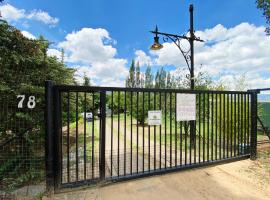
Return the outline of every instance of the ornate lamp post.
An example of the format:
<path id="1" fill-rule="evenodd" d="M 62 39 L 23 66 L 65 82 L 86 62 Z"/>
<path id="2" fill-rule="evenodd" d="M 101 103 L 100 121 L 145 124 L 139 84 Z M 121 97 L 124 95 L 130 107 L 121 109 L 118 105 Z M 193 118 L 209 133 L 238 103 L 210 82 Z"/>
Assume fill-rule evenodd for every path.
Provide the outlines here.
<path id="1" fill-rule="evenodd" d="M 190 24 L 189 35 L 179 35 L 161 32 L 159 32 L 157 27 L 157 25 L 155 31 L 149 31 L 155 35 L 154 39 L 154 43 L 151 47 L 151 50 L 158 50 L 164 47 L 163 46 L 163 45 L 159 43 L 159 35 L 163 35 L 163 40 L 166 41 L 171 40 L 178 48 L 182 54 L 184 58 L 190 72 L 190 89 L 193 90 L 195 85 L 194 82 L 194 41 L 198 41 L 203 42 L 200 38 L 195 36 L 193 22 L 193 5 L 191 4 L 189 8 L 190 16 Z M 190 48 L 186 51 L 182 49 L 180 44 L 183 39 L 188 41 L 190 45 Z"/>
<path id="2" fill-rule="evenodd" d="M 192 3 L 189 7 L 190 17 L 190 24 L 189 35 L 185 34 L 186 35 L 179 35 L 161 32 L 159 32 L 157 27 L 157 25 L 155 30 L 150 32 L 154 34 L 154 43 L 151 47 L 152 50 L 158 50 L 164 47 L 163 46 L 163 45 L 159 43 L 159 35 L 163 36 L 164 43 L 165 41 L 171 40 L 178 48 L 182 54 L 184 58 L 190 72 L 190 89 L 193 90 L 195 89 L 194 70 L 194 41 L 204 42 L 200 38 L 195 36 L 193 18 L 193 11 L 194 9 Z M 194 146 L 195 142 L 196 132 L 196 126 L 195 121 L 190 121 L 190 130 L 191 146 Z M 182 49 L 180 44 L 183 39 L 188 41 L 189 43 L 189 48 L 188 50 L 184 50 Z M 187 125 L 186 128 L 186 132 L 188 128 L 188 126 Z"/>

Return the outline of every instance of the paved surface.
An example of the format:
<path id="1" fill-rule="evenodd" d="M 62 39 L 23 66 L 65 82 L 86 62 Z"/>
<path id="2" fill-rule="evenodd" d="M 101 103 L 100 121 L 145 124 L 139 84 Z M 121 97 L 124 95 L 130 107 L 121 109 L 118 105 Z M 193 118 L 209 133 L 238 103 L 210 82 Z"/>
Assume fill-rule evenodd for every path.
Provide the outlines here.
<path id="1" fill-rule="evenodd" d="M 101 187 L 96 187 L 80 190 L 74 190 L 70 192 L 56 194 L 50 197 L 43 197 L 44 200 L 50 199 L 59 200 L 67 199 L 68 200 L 140 200 L 148 199 L 146 200 L 183 199 L 193 200 L 198 199 L 210 199 L 217 200 L 237 199 L 259 200 L 261 199 L 270 200 L 270 174 L 265 174 L 265 170 L 261 173 L 258 167 L 258 163 L 249 160 L 245 160 L 227 164 L 190 170 L 147 178 L 131 180 L 127 182 L 117 183 Z"/>

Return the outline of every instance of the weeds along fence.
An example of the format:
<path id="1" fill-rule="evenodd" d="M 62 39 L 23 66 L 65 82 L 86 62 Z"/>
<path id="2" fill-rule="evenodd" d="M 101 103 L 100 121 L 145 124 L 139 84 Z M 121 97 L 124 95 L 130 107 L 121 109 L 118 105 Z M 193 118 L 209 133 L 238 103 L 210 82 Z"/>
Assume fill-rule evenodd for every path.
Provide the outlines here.
<path id="1" fill-rule="evenodd" d="M 52 162 L 47 162 L 47 186 L 57 189 L 95 183 L 102 181 L 116 181 L 162 173 L 224 161 L 244 158 L 256 155 L 256 131 L 257 95 L 256 91 L 243 92 L 229 91 L 209 91 L 166 89 L 121 88 L 101 87 L 92 87 L 57 85 L 47 82 L 46 120 L 47 140 L 46 159 Z M 178 105 L 177 94 L 195 94 L 196 116 L 194 121 L 177 121 L 177 109 Z M 161 121 L 159 125 L 148 125 L 148 111 L 161 111 Z M 87 113 L 92 113 L 90 118 L 85 117 Z"/>

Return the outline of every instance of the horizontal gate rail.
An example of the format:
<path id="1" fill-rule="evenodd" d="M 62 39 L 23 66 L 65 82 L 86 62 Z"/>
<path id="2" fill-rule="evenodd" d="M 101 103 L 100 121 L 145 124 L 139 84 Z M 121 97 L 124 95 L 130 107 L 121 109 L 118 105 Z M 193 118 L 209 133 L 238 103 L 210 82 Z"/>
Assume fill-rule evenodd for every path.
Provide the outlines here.
<path id="1" fill-rule="evenodd" d="M 96 91 L 94 92 L 103 91 L 117 91 L 136 92 L 157 92 L 176 93 L 189 93 L 193 94 L 204 93 L 223 94 L 250 94 L 254 91 L 253 90 L 245 91 L 230 91 L 224 90 L 220 91 L 212 90 L 200 90 L 180 89 L 167 89 L 147 88 L 134 88 L 114 87 L 107 87 L 89 86 L 85 86 L 67 85 L 55 85 L 54 87 L 58 89 L 61 92 L 89 92 Z"/>
<path id="2" fill-rule="evenodd" d="M 181 89 L 161 89 L 101 87 L 58 85 L 51 85 L 47 83 L 47 91 L 54 91 L 54 93 L 47 92 L 46 122 L 47 150 L 47 185 L 52 185 L 52 177 L 54 181 L 55 192 L 60 189 L 99 183 L 119 181 L 176 171 L 184 169 L 204 166 L 212 164 L 231 161 L 250 157 L 256 158 L 257 116 L 257 90 L 251 90 L 246 92 L 240 91 L 187 90 Z M 195 120 L 179 121 L 177 112 L 179 104 L 178 99 L 178 94 L 194 94 L 196 111 Z M 148 124 L 148 115 L 152 112 L 160 113 L 160 122 L 155 125 Z"/>

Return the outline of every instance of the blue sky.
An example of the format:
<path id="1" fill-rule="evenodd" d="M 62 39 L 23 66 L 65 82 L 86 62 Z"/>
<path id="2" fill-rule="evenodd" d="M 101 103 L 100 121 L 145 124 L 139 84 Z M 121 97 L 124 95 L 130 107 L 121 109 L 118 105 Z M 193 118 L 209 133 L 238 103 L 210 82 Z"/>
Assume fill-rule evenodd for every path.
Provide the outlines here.
<path id="1" fill-rule="evenodd" d="M 209 42 L 202 45 L 198 44 L 195 48 L 198 58 L 198 66 L 203 65 L 206 71 L 217 81 L 229 82 L 239 76 L 245 75 L 250 87 L 262 86 L 258 82 L 265 84 L 270 83 L 270 75 L 268 71 L 270 63 L 265 52 L 265 57 L 258 58 L 256 50 L 252 45 L 256 45 L 261 39 L 269 41 L 262 33 L 263 28 L 266 24 L 261 12 L 256 8 L 255 0 L 228 0 L 224 1 L 204 0 L 195 0 L 191 1 L 185 0 L 171 0 L 165 1 L 147 0 L 116 0 L 112 1 L 102 0 L 55 1 L 51 0 L 42 1 L 34 0 L 8 0 L 2 6 L 1 14 L 11 23 L 23 31 L 31 34 L 36 37 L 43 34 L 48 40 L 55 42 L 51 47 L 51 54 L 56 56 L 61 47 L 65 49 L 67 55 L 66 64 L 78 69 L 78 75 L 85 73 L 92 77 L 93 84 L 104 85 L 114 83 L 118 86 L 122 86 L 127 70 L 133 57 L 140 62 L 143 70 L 148 63 L 155 72 L 159 67 L 164 66 L 173 73 L 178 73 L 179 66 L 186 73 L 184 64 L 177 50 L 169 43 L 164 45 L 165 49 L 158 53 L 149 51 L 149 47 L 153 41 L 152 35 L 148 32 L 157 24 L 161 31 L 181 34 L 188 30 L 189 24 L 189 15 L 188 8 L 190 3 L 194 4 L 195 10 L 194 14 L 195 28 L 199 35 Z M 9 11 L 7 4 L 23 15 L 15 17 L 16 13 Z M 82 42 L 82 48 L 93 49 L 87 52 L 77 53 Z M 216 55 L 216 51 L 220 51 L 224 47 L 229 47 L 223 55 Z M 240 61 L 235 58 L 235 49 L 240 49 Z M 252 33 L 250 37 L 252 41 L 245 46 L 245 37 Z M 257 49 L 267 51 L 267 45 L 262 43 Z M 121 75 L 113 77 L 112 72 L 126 71 Z M 256 80 L 249 80 L 254 77 L 254 68 L 260 68 L 256 73 Z M 114 71 L 104 67 L 112 63 L 111 69 L 117 64 Z M 66 39 L 67 35 L 74 33 L 71 39 Z M 211 43 L 215 44 L 213 48 L 207 45 Z M 39 13 L 48 13 L 45 17 Z M 99 41 L 94 46 L 92 41 Z M 254 60 L 249 58 L 254 53 Z M 74 39 L 78 43 L 71 44 Z M 231 43 L 236 46 L 227 46 Z M 227 86 L 233 89 L 232 85 Z M 93 38 L 88 40 L 85 38 Z"/>

